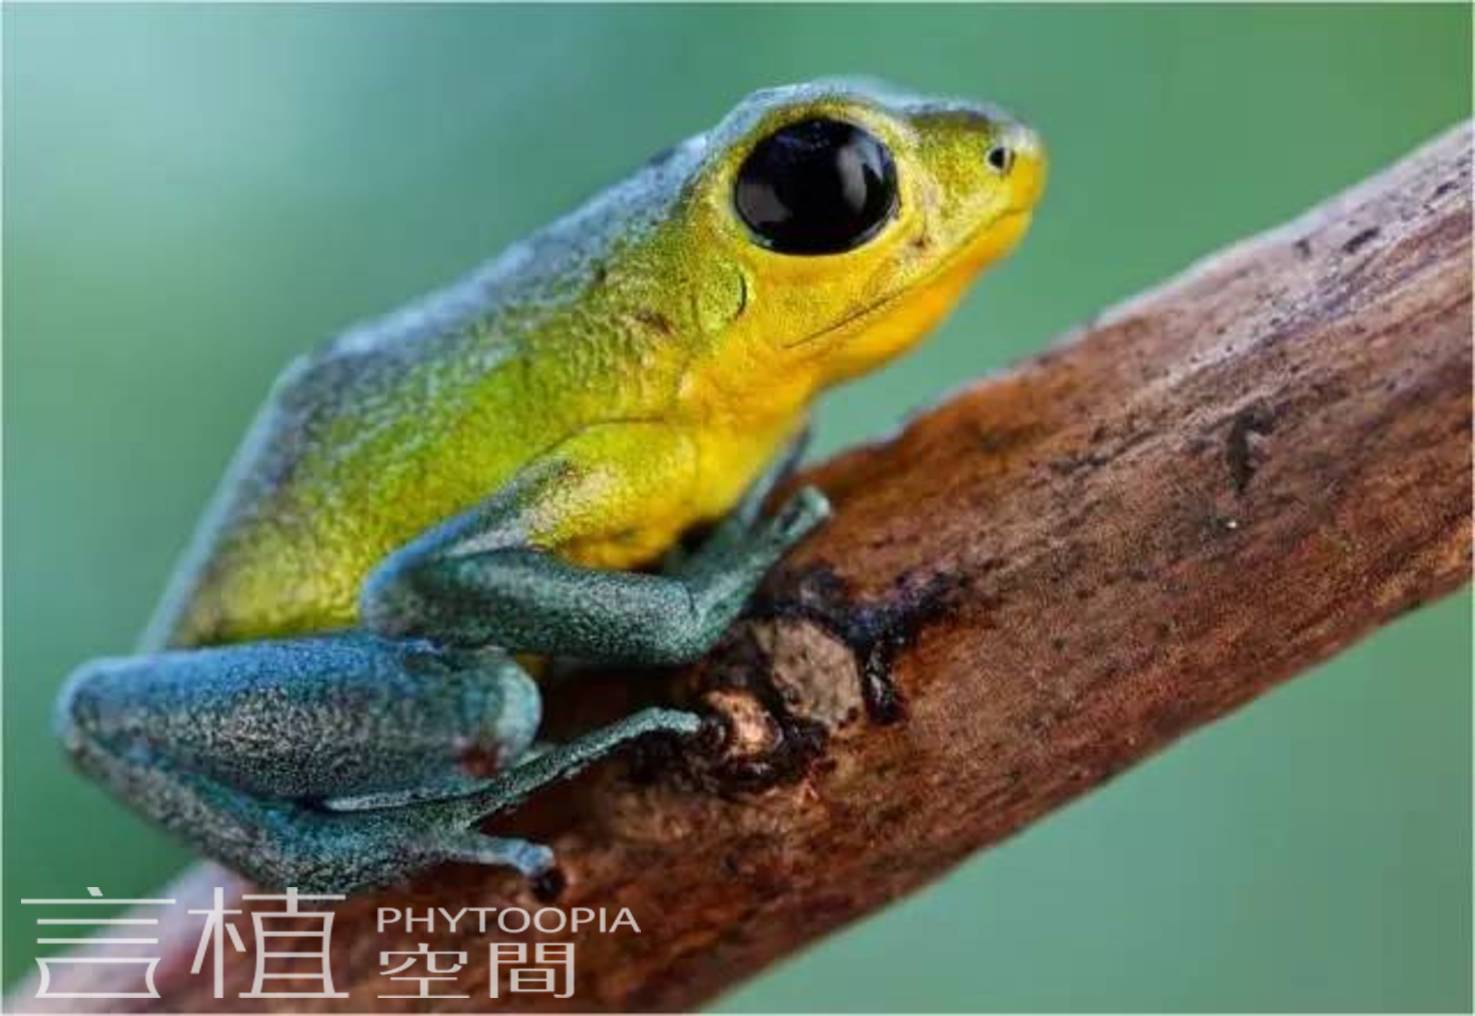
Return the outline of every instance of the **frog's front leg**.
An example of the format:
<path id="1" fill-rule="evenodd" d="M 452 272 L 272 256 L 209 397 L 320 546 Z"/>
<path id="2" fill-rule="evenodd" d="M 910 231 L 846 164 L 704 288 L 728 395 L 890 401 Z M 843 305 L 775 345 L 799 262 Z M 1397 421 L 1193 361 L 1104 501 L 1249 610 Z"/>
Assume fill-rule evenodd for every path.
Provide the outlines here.
<path id="1" fill-rule="evenodd" d="M 686 662 L 703 654 L 733 621 L 762 577 L 784 553 L 828 516 L 828 503 L 815 488 L 802 488 L 772 516 L 762 517 L 759 507 L 779 476 L 793 464 L 792 454 L 781 457 L 702 547 L 664 574 L 600 570 L 569 564 L 554 553 L 560 547 L 639 528 L 648 505 L 694 495 L 695 472 L 690 450 L 677 435 L 655 424 L 622 424 L 590 429 L 533 466 L 493 500 L 434 529 L 390 556 L 365 582 L 360 612 L 367 626 L 385 635 L 428 638 L 447 645 L 498 645 L 513 651 L 600 661 L 663 664 Z"/>
<path id="2" fill-rule="evenodd" d="M 265 884 L 344 892 L 390 882 L 437 861 L 458 860 L 511 866 L 531 876 L 548 869 L 554 858 L 545 846 L 481 835 L 472 826 L 635 736 L 662 730 L 690 733 L 696 725 L 686 713 L 651 709 L 567 745 L 525 758 L 541 718 L 537 686 L 502 652 L 446 652 L 425 643 L 343 634 L 93 661 L 72 676 L 57 705 L 58 732 L 77 764 L 131 804 L 205 852 Z M 471 775 L 471 767 L 500 769 L 491 780 Z"/>

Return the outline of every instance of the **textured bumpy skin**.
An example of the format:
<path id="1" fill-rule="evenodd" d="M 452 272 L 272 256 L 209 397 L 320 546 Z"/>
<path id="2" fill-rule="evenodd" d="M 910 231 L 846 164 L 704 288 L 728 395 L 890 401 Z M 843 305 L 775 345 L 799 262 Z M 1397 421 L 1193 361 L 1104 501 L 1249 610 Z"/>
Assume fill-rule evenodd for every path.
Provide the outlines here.
<path id="1" fill-rule="evenodd" d="M 73 675 L 57 706 L 59 734 L 79 765 L 141 811 L 221 860 L 266 883 L 343 890 L 389 881 L 440 859 L 506 864 L 535 875 L 553 863 L 547 847 L 484 836 L 468 827 L 634 738 L 651 733 L 692 734 L 698 718 L 675 710 L 650 709 L 566 744 L 536 752 L 539 693 L 512 653 L 670 664 L 700 656 L 732 621 L 766 570 L 827 515 L 824 497 L 806 488 L 770 517 L 759 510 L 794 454 L 810 401 L 825 387 L 877 366 L 913 344 L 949 309 L 974 273 L 1019 241 L 1044 184 L 1043 150 L 1030 130 L 986 107 L 908 97 L 866 85 L 828 82 L 755 92 L 713 130 L 685 141 L 584 206 L 426 301 L 346 333 L 292 366 L 278 383 L 236 459 L 146 637 L 143 656 L 91 662 Z M 806 257 L 768 249 L 733 209 L 739 167 L 762 139 L 815 117 L 846 122 L 884 147 L 895 166 L 895 209 L 850 250 Z M 693 524 L 720 520 L 704 547 L 666 574 L 620 571 L 654 562 Z"/>

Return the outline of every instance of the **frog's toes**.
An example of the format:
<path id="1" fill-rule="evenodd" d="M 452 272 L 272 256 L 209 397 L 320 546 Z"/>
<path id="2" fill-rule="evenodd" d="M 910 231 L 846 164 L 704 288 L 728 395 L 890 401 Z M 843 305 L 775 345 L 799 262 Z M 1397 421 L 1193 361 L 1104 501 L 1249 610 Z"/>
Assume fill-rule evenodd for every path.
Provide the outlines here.
<path id="1" fill-rule="evenodd" d="M 548 846 L 520 839 L 492 837 L 475 832 L 466 831 L 445 836 L 434 844 L 432 851 L 440 860 L 496 866 L 511 867 L 529 879 L 535 879 L 553 870 L 556 864 L 555 852 Z"/>
<path id="2" fill-rule="evenodd" d="M 781 546 L 788 547 L 800 541 L 828 518 L 832 513 L 831 505 L 825 495 L 818 489 L 812 486 L 806 486 L 799 489 L 779 510 L 770 521 L 770 534 Z"/>

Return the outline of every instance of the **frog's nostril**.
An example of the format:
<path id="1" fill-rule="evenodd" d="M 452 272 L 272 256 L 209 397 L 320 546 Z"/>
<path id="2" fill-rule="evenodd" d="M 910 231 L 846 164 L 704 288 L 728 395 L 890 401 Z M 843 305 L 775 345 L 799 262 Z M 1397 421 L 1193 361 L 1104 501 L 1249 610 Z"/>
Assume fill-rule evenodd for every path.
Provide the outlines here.
<path id="1" fill-rule="evenodd" d="M 1043 158 L 1043 147 L 1040 137 L 1033 129 L 1021 122 L 1008 117 L 998 117 L 993 120 L 989 131 L 988 146 L 984 152 L 985 162 L 991 170 L 1004 176 L 1017 169 L 1021 162 L 1033 164 Z"/>
<path id="2" fill-rule="evenodd" d="M 1044 147 L 1039 135 L 1029 127 L 1017 123 L 1012 126 L 1008 135 L 1003 141 L 1018 155 L 1028 159 L 1040 159 L 1044 152 Z"/>

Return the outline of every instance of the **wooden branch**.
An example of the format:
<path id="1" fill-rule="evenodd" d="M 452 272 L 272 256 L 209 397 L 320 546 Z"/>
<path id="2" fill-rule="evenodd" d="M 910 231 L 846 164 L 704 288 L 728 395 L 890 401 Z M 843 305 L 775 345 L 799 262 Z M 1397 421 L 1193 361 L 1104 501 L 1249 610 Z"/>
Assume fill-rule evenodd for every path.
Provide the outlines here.
<path id="1" fill-rule="evenodd" d="M 1465 124 L 1358 188 L 1284 227 L 1226 250 L 1163 287 L 1126 303 L 1016 371 L 981 381 L 915 420 L 895 439 L 849 452 L 807 474 L 833 498 L 838 516 L 772 575 L 752 613 L 700 667 L 670 677 L 597 675 L 552 696 L 567 708 L 554 725 L 584 725 L 625 710 L 654 691 L 698 704 L 716 717 L 705 744 L 680 756 L 670 745 L 603 766 L 493 825 L 550 839 L 561 857 L 564 884 L 537 887 L 562 907 L 629 908 L 641 931 L 548 936 L 577 943 L 578 992 L 571 998 L 503 996 L 519 1009 L 681 1009 L 694 1007 L 809 942 L 930 881 L 960 861 L 1418 605 L 1457 588 L 1469 576 L 1471 505 L 1471 130 Z M 506 874 L 456 865 L 429 874 L 407 889 L 355 898 L 338 907 L 333 966 L 345 1000 L 275 1002 L 276 1008 L 413 1009 L 375 996 L 407 988 L 381 978 L 378 951 L 416 946 L 471 950 L 452 1009 L 490 1009 L 486 943 L 525 938 L 504 932 L 375 931 L 377 908 L 540 907 L 531 890 Z M 208 978 L 187 974 L 199 925 L 182 918 L 159 976 L 160 1009 L 249 1008 L 250 959 L 232 958 L 225 1001 L 212 1000 Z M 182 911 L 228 876 L 205 867 L 179 886 Z"/>

